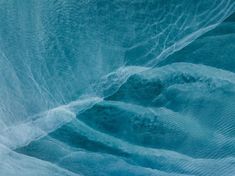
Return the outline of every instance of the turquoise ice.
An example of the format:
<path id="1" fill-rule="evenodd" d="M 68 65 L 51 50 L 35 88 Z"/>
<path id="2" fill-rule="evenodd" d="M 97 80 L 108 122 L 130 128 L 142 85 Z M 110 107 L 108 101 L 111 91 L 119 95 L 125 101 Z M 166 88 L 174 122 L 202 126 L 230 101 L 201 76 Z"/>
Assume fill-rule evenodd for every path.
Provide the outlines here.
<path id="1" fill-rule="evenodd" d="M 229 0 L 0 0 L 0 176 L 150 176 L 173 176 L 177 175 L 214 176 L 235 176 L 235 0 Z"/>

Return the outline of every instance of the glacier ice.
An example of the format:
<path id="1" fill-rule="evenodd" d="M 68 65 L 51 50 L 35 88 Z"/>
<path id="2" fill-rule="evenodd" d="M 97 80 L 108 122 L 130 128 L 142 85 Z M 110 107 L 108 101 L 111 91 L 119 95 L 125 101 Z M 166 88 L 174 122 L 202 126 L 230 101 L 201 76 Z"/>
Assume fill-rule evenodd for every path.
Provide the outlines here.
<path id="1" fill-rule="evenodd" d="M 0 176 L 46 176 L 113 175 L 163 176 L 174 175 L 219 176 L 231 176 L 235 175 L 235 38 L 235 0 L 111 0 L 30 0 L 26 1 L 12 0 L 0 0 Z"/>

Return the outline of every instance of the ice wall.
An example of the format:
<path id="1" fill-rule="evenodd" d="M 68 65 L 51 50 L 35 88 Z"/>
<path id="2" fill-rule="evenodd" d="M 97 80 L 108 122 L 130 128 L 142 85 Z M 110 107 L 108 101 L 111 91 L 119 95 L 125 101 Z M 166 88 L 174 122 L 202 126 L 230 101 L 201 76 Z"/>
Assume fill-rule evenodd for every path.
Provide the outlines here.
<path id="1" fill-rule="evenodd" d="M 0 175 L 23 175 L 173 175 L 235 175 L 235 126 L 235 77 L 234 72 L 235 42 L 235 1 L 229 0 L 74 0 L 0 0 Z"/>

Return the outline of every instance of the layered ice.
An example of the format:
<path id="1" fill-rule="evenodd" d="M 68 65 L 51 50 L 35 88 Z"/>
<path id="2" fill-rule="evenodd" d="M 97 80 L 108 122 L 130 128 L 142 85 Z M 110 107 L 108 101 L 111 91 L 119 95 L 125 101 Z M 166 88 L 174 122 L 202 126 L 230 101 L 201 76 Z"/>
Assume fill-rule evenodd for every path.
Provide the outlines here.
<path id="1" fill-rule="evenodd" d="M 141 176 L 154 175 L 158 176 L 163 175 L 231 176 L 235 175 L 235 64 L 235 2 L 231 0 L 136 0 L 132 1 L 128 0 L 42 0 L 38 1 L 0 0 L 0 176 L 27 176 L 36 175 L 40 176 L 111 175 L 136 175 Z"/>

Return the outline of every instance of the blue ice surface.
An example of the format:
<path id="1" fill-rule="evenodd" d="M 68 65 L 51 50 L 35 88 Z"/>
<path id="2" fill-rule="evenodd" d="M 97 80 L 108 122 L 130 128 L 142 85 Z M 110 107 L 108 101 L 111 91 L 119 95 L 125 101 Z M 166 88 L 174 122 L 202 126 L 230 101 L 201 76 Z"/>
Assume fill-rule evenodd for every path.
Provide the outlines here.
<path id="1" fill-rule="evenodd" d="M 39 0 L 0 0 L 0 176 L 150 176 L 235 176 L 235 0 L 229 0 Z"/>

